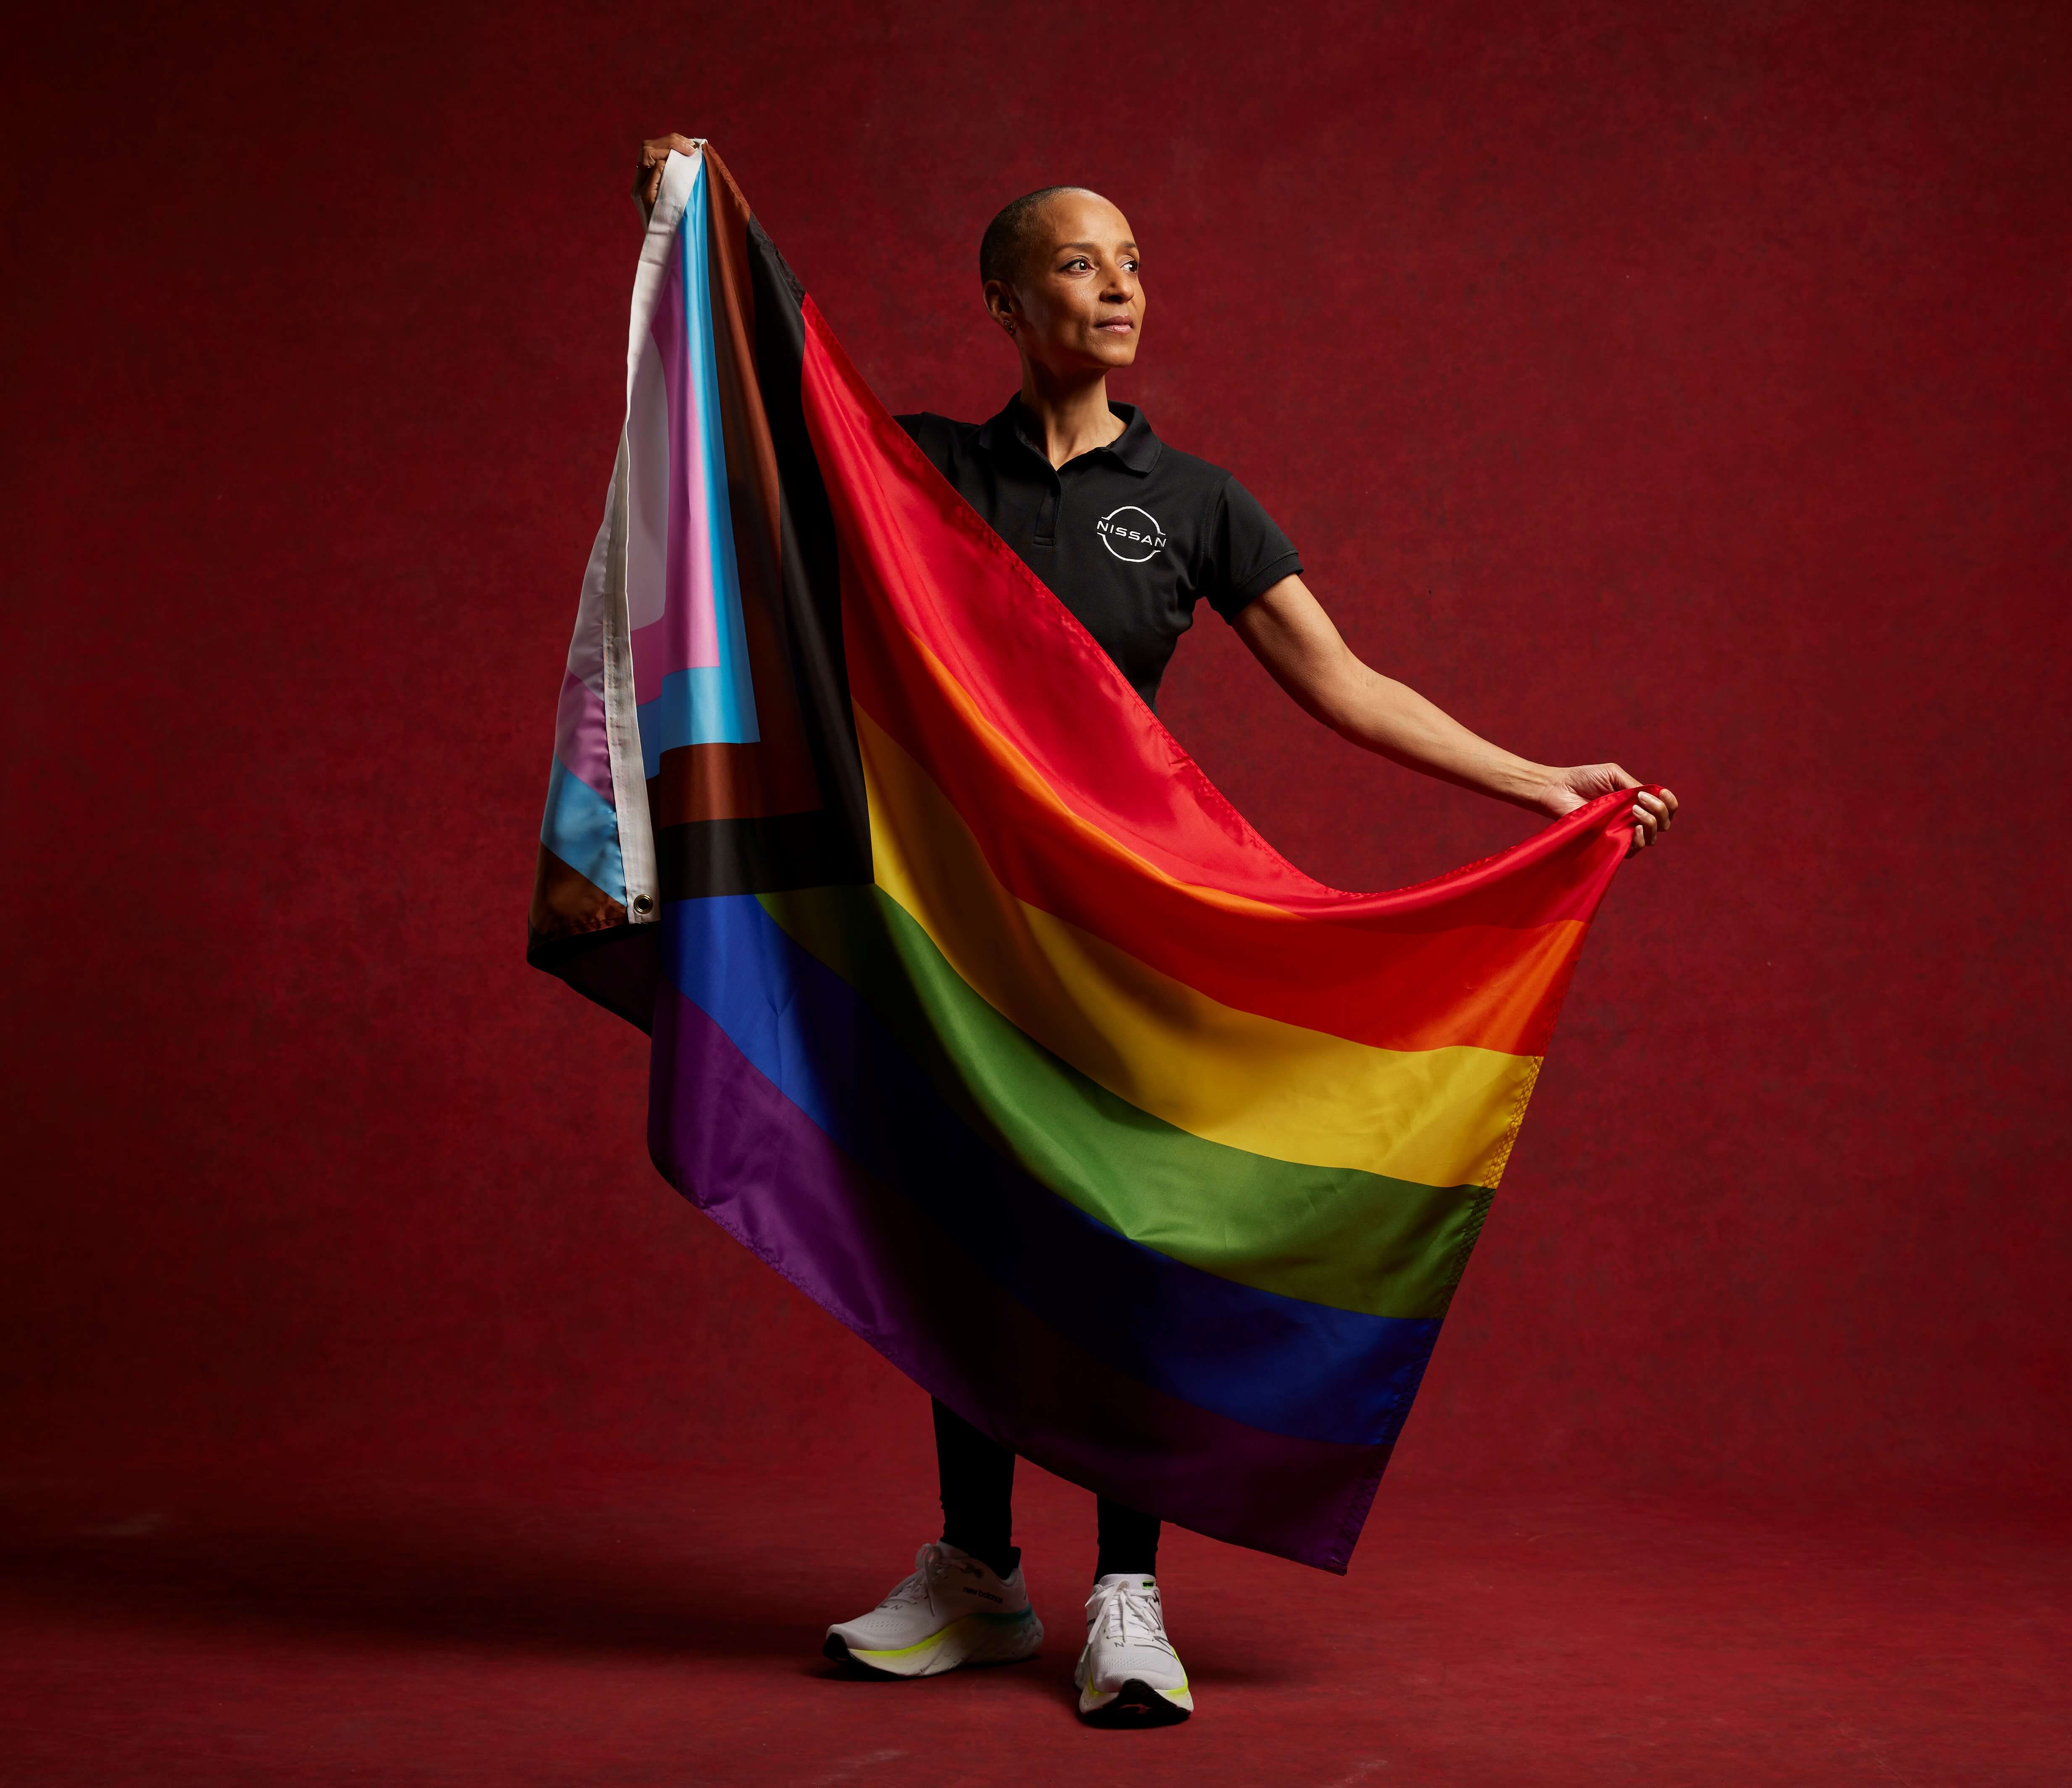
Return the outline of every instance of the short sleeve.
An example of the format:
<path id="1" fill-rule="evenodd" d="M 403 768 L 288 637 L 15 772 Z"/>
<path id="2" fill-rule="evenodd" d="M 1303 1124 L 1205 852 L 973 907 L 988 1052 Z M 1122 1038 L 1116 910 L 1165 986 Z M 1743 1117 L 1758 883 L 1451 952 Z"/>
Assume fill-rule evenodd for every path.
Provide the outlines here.
<path id="1" fill-rule="evenodd" d="M 1226 621 L 1231 620 L 1252 600 L 1285 577 L 1298 574 L 1303 569 L 1296 549 L 1252 494 L 1233 477 L 1225 480 L 1209 520 L 1202 595 Z"/>

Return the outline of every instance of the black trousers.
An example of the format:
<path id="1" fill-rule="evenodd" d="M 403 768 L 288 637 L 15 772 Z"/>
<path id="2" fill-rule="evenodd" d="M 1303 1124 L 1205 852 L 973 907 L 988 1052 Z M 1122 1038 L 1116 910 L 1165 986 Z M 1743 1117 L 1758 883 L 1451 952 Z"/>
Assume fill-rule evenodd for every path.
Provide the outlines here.
<path id="1" fill-rule="evenodd" d="M 1015 1568 L 1020 1550 L 1011 1543 L 1011 1503 L 1015 1455 L 935 1399 L 933 1413 L 944 1526 L 942 1538 L 1005 1576 Z M 1099 1552 L 1096 1576 L 1116 1573 L 1154 1575 L 1161 1521 L 1102 1496 L 1097 1502 Z"/>

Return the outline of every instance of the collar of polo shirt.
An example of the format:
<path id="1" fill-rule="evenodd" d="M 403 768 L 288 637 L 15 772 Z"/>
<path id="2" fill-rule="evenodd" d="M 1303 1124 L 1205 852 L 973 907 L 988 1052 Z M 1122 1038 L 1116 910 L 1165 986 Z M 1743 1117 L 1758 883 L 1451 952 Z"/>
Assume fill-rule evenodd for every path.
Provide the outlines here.
<path id="1" fill-rule="evenodd" d="M 1162 446 L 1138 406 L 1110 402 L 1109 410 L 1124 422 L 1124 431 L 1115 440 L 1090 452 L 1108 454 L 1134 474 L 1148 473 L 1158 457 Z M 989 452 L 997 453 L 1009 445 L 1018 445 L 1050 470 L 1049 459 L 1034 439 L 1029 427 L 1027 414 L 1017 394 L 980 428 L 977 443 Z"/>

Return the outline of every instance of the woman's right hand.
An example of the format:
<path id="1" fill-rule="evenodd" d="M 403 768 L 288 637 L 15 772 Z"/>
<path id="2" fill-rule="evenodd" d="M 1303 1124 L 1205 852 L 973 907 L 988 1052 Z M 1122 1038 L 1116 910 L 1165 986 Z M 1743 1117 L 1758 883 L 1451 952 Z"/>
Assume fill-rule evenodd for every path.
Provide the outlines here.
<path id="1" fill-rule="evenodd" d="M 672 151 L 689 155 L 696 147 L 693 139 L 673 133 L 642 142 L 633 187 L 633 196 L 645 212 L 651 212 L 656 200 L 666 160 Z"/>

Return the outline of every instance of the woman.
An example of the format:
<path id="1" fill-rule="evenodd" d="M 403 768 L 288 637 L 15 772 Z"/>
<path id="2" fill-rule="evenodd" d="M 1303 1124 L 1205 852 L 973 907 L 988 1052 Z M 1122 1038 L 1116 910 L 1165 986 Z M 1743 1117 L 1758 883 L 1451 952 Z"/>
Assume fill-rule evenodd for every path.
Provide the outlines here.
<path id="1" fill-rule="evenodd" d="M 1085 188 L 1050 187 L 1013 201 L 991 222 L 980 248 L 984 304 L 1020 356 L 1020 389 L 997 414 L 980 425 L 923 414 L 898 418 L 931 461 L 1082 623 L 1149 705 L 1197 602 L 1207 599 L 1301 707 L 1351 742 L 1411 768 L 1556 818 L 1612 791 L 1634 789 L 1633 851 L 1646 848 L 1671 824 L 1677 805 L 1612 763 L 1556 768 L 1530 762 L 1481 740 L 1405 686 L 1379 674 L 1354 656 L 1303 581 L 1297 553 L 1252 496 L 1226 472 L 1161 443 L 1139 410 L 1108 401 L 1107 374 L 1134 363 L 1145 311 L 1137 245 L 1120 212 Z M 922 1547 L 914 1571 L 874 1611 L 829 1629 L 827 1655 L 883 1675 L 916 1676 L 1030 1655 L 1042 1641 L 1010 1534 L 1013 1454 L 937 1402 L 934 1413 L 944 1523 L 941 1540 Z M 1143 1725 L 1186 1719 L 1194 1706 L 1186 1678 L 1165 1631 L 1156 1573 L 1158 1517 L 1100 1499 L 1098 1560 L 1075 1679 L 1081 1717 L 1096 1725 Z M 635 194 L 652 207 L 668 154 L 695 147 L 674 135 L 644 143 Z"/>

